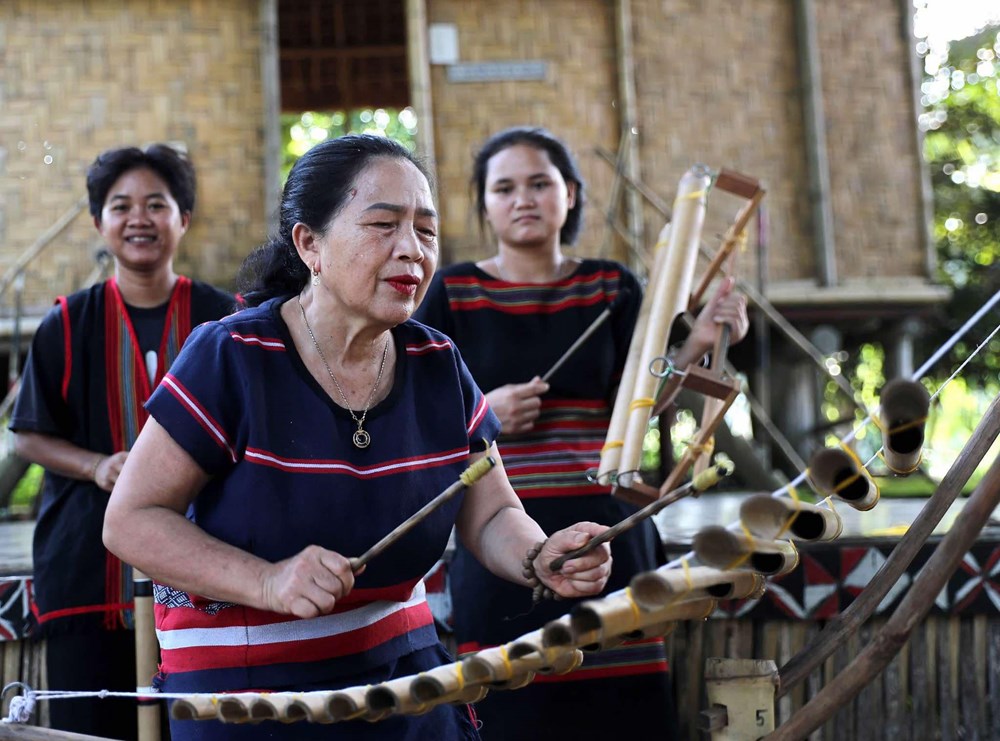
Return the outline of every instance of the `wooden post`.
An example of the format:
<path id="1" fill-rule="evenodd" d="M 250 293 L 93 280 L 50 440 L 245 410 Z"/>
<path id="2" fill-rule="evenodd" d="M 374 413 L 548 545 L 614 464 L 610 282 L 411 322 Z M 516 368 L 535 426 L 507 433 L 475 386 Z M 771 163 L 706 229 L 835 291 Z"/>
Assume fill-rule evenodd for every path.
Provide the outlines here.
<path id="1" fill-rule="evenodd" d="M 705 680 L 710 709 L 702 714 L 702 728 L 710 731 L 713 741 L 750 741 L 772 731 L 775 727 L 774 696 L 778 680 L 777 668 L 775 662 L 767 660 L 708 658 L 705 667 Z"/>
<path id="2" fill-rule="evenodd" d="M 159 659 L 159 647 L 155 632 L 155 620 L 153 612 L 153 595 L 152 580 L 137 569 L 133 568 L 135 640 L 136 644 L 136 692 L 140 695 L 153 692 L 149 686 L 158 671 Z M 160 741 L 160 700 L 156 699 L 154 693 L 150 697 L 139 697 L 137 712 L 139 741 Z"/>

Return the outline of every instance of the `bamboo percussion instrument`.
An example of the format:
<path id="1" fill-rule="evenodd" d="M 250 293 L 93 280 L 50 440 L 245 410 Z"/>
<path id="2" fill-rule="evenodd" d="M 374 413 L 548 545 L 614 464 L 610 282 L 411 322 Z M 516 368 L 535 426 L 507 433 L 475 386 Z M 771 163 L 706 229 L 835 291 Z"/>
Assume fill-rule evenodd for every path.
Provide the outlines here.
<path id="1" fill-rule="evenodd" d="M 171 706 L 171 716 L 177 720 L 206 720 L 218 718 L 218 697 L 214 695 L 200 695 L 196 694 L 175 700 Z"/>
<path id="2" fill-rule="evenodd" d="M 814 453 L 810 460 L 807 475 L 810 483 L 817 491 L 825 496 L 834 496 L 860 511 L 869 511 L 879 502 L 879 490 L 865 468 L 857 458 L 838 448 L 825 448 Z"/>
<path id="3" fill-rule="evenodd" d="M 153 612 L 153 586 L 150 578 L 138 570 L 133 568 L 132 572 L 134 599 L 134 621 L 135 629 L 137 694 L 151 693 L 151 697 L 142 697 L 138 698 L 137 717 L 139 741 L 160 741 L 160 702 L 149 685 L 158 671 L 159 659 L 159 646 L 155 632 L 155 618 Z"/>
<path id="4" fill-rule="evenodd" d="M 663 568 L 638 574 L 632 578 L 630 585 L 634 601 L 643 609 L 649 611 L 661 610 L 670 606 L 710 599 L 756 599 L 763 595 L 766 587 L 764 577 L 753 571 L 726 571 L 708 566 L 699 566 L 685 569 Z"/>
<path id="5" fill-rule="evenodd" d="M 415 676 L 404 676 L 372 686 L 365 695 L 365 702 L 372 716 L 380 718 L 393 714 L 420 715 L 430 711 L 434 706 L 428 703 L 415 700 L 411 692 Z"/>
<path id="6" fill-rule="evenodd" d="M 703 165 L 695 165 L 682 176 L 674 204 L 672 226 L 667 247 L 666 263 L 658 273 L 658 285 L 652 286 L 651 311 L 645 336 L 634 335 L 642 341 L 639 370 L 648 369 L 655 358 L 662 354 L 668 343 L 670 328 L 674 319 L 685 310 L 691 290 L 706 209 L 707 192 L 711 180 L 708 168 Z M 619 466 L 618 481 L 627 488 L 634 481 L 642 482 L 639 473 L 642 454 L 642 446 L 655 398 L 658 379 L 646 370 L 638 373 L 629 404 Z"/>
<path id="7" fill-rule="evenodd" d="M 722 478 L 731 474 L 733 470 L 733 464 L 729 461 L 717 461 L 713 466 L 695 477 L 691 482 L 680 487 L 669 495 L 656 500 L 626 518 L 599 535 L 592 538 L 583 546 L 560 556 L 553 560 L 549 567 L 551 571 L 558 572 L 567 561 L 582 556 L 637 525 L 688 493 L 699 493 L 715 485 Z"/>
<path id="8" fill-rule="evenodd" d="M 307 715 L 299 705 L 295 704 L 295 693 L 260 693 L 248 692 L 230 694 L 220 697 L 217 706 L 219 719 L 227 723 L 254 723 L 266 720 L 273 720 L 289 723 L 306 719 Z"/>
<path id="9" fill-rule="evenodd" d="M 696 534 L 693 540 L 693 549 L 699 560 L 706 565 L 725 570 L 751 570 L 769 576 L 784 574 L 794 569 L 798 563 L 798 552 L 790 541 L 779 541 L 754 538 L 745 534 L 738 534 L 720 526 L 710 526 L 703 529 Z"/>
<path id="10" fill-rule="evenodd" d="M 698 286 L 692 294 L 688 310 L 694 314 L 710 282 L 725 262 L 729 261 L 729 271 L 732 275 L 736 256 L 736 247 L 753 215 L 757 210 L 766 192 L 757 180 L 727 169 L 721 169 L 713 187 L 748 199 L 729 228 L 718 251 L 705 271 Z M 727 323 L 719 327 L 712 355 L 710 369 L 718 374 L 723 372 L 730 342 L 731 329 Z M 713 398 L 706 398 L 702 413 L 701 427 L 705 427 L 713 423 L 719 413 L 720 401 Z M 697 475 L 708 466 L 711 450 L 706 450 L 694 460 L 694 471 Z"/>
<path id="11" fill-rule="evenodd" d="M 630 397 L 638 375 L 642 345 L 636 338 L 645 336 L 652 307 L 651 293 L 647 291 L 643 297 L 616 395 L 605 443 L 601 452 L 596 480 L 603 485 L 612 484 L 619 468 L 626 423 L 628 418 Z M 649 274 L 649 285 L 658 285 L 658 278 L 667 262 L 668 252 L 667 248 L 671 227 L 669 223 L 662 228 L 657 241 L 654 253 L 654 263 Z"/>
<path id="12" fill-rule="evenodd" d="M 361 718 L 372 721 L 378 720 L 388 715 L 388 711 L 377 713 L 371 712 L 367 704 L 366 699 L 370 686 L 347 688 L 333 692 L 328 701 L 328 709 L 335 722 Z"/>
<path id="13" fill-rule="evenodd" d="M 839 537 L 843 528 L 842 518 L 831 508 L 826 508 L 784 497 L 776 497 L 763 494 L 750 497 L 740 505 L 740 518 L 745 527 L 757 537 L 772 539 L 787 537 L 808 541 L 828 541 Z"/>
<path id="14" fill-rule="evenodd" d="M 473 463 L 461 473 L 459 479 L 395 528 L 359 557 L 350 558 L 349 561 L 352 571 L 356 572 L 371 560 L 396 542 L 423 520 L 446 502 L 481 478 L 497 464 L 492 456 L 484 456 Z"/>
<path id="15" fill-rule="evenodd" d="M 571 629 L 573 645 L 589 648 L 596 645 L 603 649 L 611 647 L 627 640 L 634 640 L 643 629 L 655 625 L 704 617 L 714 609 L 715 601 L 711 599 L 671 606 L 655 611 L 643 611 L 631 597 L 630 590 L 626 589 L 598 600 L 589 600 L 574 607 L 571 613 Z"/>
<path id="16" fill-rule="evenodd" d="M 584 331 L 564 353 L 541 377 L 542 382 L 547 382 L 555 373 L 586 341 L 620 307 L 626 297 L 631 293 L 627 288 L 623 288 L 612 301 Z"/>
<path id="17" fill-rule="evenodd" d="M 918 467 L 921 459 L 925 425 L 930 405 L 930 395 L 921 382 L 902 379 L 894 379 L 886 384 L 881 391 L 879 417 L 883 440 L 883 458 L 890 469 L 896 474 L 910 474 Z"/>
<path id="18" fill-rule="evenodd" d="M 415 702 L 436 704 L 449 703 L 467 703 L 480 701 L 488 692 L 489 688 L 484 685 L 474 685 L 467 682 L 461 662 L 456 662 L 440 666 L 417 675 L 410 689 L 411 695 Z"/>
<path id="19" fill-rule="evenodd" d="M 297 694 L 290 705 L 289 712 L 299 712 L 304 715 L 306 720 L 310 722 L 327 724 L 335 721 L 335 717 L 331 712 L 329 706 L 330 693 L 309 692 Z"/>

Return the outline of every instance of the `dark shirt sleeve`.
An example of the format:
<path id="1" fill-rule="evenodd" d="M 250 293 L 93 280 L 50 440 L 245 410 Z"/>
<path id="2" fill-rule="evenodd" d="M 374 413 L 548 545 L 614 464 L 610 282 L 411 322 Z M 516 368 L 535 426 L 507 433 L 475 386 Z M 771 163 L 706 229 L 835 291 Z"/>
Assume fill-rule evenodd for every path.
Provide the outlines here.
<path id="1" fill-rule="evenodd" d="M 446 290 L 442 274 L 438 273 L 434 277 L 421 303 L 416 310 L 412 318 L 417 321 L 450 336 L 454 336 L 454 326 Z"/>
<path id="2" fill-rule="evenodd" d="M 246 443 L 244 385 L 240 380 L 241 373 L 229 329 L 217 322 L 208 322 L 197 327 L 191 334 L 171 368 L 146 404 L 146 409 L 178 444 L 210 475 L 220 474 L 242 458 Z"/>
<path id="3" fill-rule="evenodd" d="M 27 361 L 21 379 L 21 385 L 8 428 L 14 431 L 35 432 L 69 439 L 77 422 L 71 408 L 63 396 L 62 388 L 66 365 L 65 339 L 61 305 L 57 304 L 43 319 L 33 338 Z"/>
<path id="4" fill-rule="evenodd" d="M 484 445 L 488 448 L 498 437 L 501 425 L 499 420 L 488 404 L 485 395 L 476 383 L 453 343 L 453 350 L 459 373 L 459 377 L 465 408 L 467 412 L 467 430 L 469 435 L 470 451 L 475 452 L 482 452 Z"/>

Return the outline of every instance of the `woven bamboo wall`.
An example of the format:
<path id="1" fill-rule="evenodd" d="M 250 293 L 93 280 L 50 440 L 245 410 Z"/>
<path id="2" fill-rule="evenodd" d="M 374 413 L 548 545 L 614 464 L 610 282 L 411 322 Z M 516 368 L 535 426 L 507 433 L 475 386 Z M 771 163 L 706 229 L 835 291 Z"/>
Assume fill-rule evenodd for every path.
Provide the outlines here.
<path id="1" fill-rule="evenodd" d="M 227 286 L 247 249 L 261 240 L 264 233 L 262 123 L 257 4 L 238 0 L 180 0 L 165 2 L 98 0 L 82 3 L 71 0 L 11 0 L 0 5 L 0 97 L 0 265 L 7 266 L 85 192 L 85 170 L 98 152 L 110 147 L 173 140 L 186 145 L 198 172 L 198 198 L 193 225 L 181 245 L 176 267 L 189 275 Z M 57 244 L 53 244 L 26 277 L 26 305 L 49 305 L 54 294 L 74 289 L 93 266 L 93 252 L 101 243 L 86 213 L 78 218 Z"/>
<path id="2" fill-rule="evenodd" d="M 768 282 L 814 282 L 818 277 L 810 211 L 808 170 L 794 3 L 783 0 L 736 4 L 719 0 L 632 0 L 634 58 L 643 181 L 670 204 L 682 173 L 695 162 L 730 168 L 761 179 L 768 190 L 769 235 Z M 592 190 L 590 213 L 580 247 L 581 254 L 598 253 L 611 179 L 611 168 L 592 153 L 596 144 L 614 150 L 618 135 L 614 0 L 497 3 L 428 0 L 429 21 L 457 24 L 461 61 L 544 59 L 550 63 L 546 82 L 448 83 L 444 66 L 432 68 L 433 100 L 444 228 L 451 248 L 445 259 L 471 259 L 487 253 L 471 215 L 467 184 L 471 151 L 487 134 L 514 123 L 544 124 L 573 145 Z M 815 4 L 826 115 L 837 272 L 843 282 L 875 275 L 927 279 L 919 209 L 921 164 L 918 154 L 909 70 L 911 50 L 901 34 L 900 3 L 851 1 Z M 742 200 L 714 192 L 704 234 L 709 245 L 726 230 Z M 646 208 L 647 244 L 654 240 L 663 218 Z M 755 270 L 755 241 L 752 237 L 740 268 L 751 277 Z"/>
<path id="3" fill-rule="evenodd" d="M 517 2 L 469 2 L 465 0 L 427 0 L 429 23 L 454 23 L 458 28 L 461 62 L 544 60 L 549 64 L 547 81 L 449 83 L 444 66 L 432 66 L 432 83 L 440 210 L 443 221 L 445 260 L 474 260 L 492 253 L 479 232 L 468 188 L 473 153 L 487 136 L 511 125 L 544 125 L 566 141 L 575 152 L 591 195 L 579 244 L 579 254 L 594 254 L 601 241 L 604 218 L 601 211 L 607 203 L 613 172 L 592 153 L 597 143 L 614 150 L 618 139 L 615 87 L 613 5 L 605 0 L 521 0 Z"/>

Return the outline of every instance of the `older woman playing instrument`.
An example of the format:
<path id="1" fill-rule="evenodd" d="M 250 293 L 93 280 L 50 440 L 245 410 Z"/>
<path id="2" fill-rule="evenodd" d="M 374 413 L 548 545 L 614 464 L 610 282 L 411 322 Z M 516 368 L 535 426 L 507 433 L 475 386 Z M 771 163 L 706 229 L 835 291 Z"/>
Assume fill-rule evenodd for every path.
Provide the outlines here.
<path id="1" fill-rule="evenodd" d="M 437 220 L 427 176 L 405 148 L 390 140 L 365 134 L 322 142 L 297 161 L 284 188 L 278 234 L 246 260 L 241 281 L 250 309 L 198 329 L 148 405 L 152 418 L 134 448 L 111 499 L 104 530 L 107 546 L 154 578 L 165 690 L 182 691 L 328 689 L 374 683 L 427 670 L 448 660 L 437 639 L 421 579 L 443 552 L 453 524 L 461 541 L 493 573 L 527 590 L 532 575 L 562 597 L 600 593 L 610 570 L 609 551 L 600 549 L 552 573 L 545 565 L 606 529 L 594 523 L 578 523 L 548 536 L 524 512 L 493 449 L 498 465 L 355 573 L 350 562 L 448 486 L 499 432 L 499 423 L 448 337 L 409 320 L 437 266 Z M 172 721 L 173 739 L 320 738 L 478 738 L 467 707 L 442 706 L 423 716 L 395 717 L 376 724 L 221 726 L 213 722 Z M 546 543 L 529 570 L 521 562 L 540 541 Z"/>
<path id="2" fill-rule="evenodd" d="M 635 510 L 587 476 L 596 469 L 609 424 L 615 389 L 622 372 L 642 298 L 638 279 L 623 265 L 609 260 L 581 259 L 565 253 L 580 233 L 585 196 L 584 183 L 568 146 L 543 128 L 516 127 L 489 137 L 474 159 L 472 184 L 480 217 L 488 223 L 497 240 L 497 254 L 477 262 L 452 265 L 438 272 L 415 318 L 448 334 L 456 343 L 503 425 L 500 445 L 512 484 L 528 513 L 546 529 L 557 529 L 582 518 L 612 525 Z M 629 731 L 643 738 L 672 739 L 674 723 L 666 657 L 660 639 L 650 639 L 586 656 L 582 667 L 570 675 L 546 677 L 515 693 L 492 693 L 476 706 L 485 739 L 607 738 Z M 544 603 L 526 615 L 523 595 L 486 571 L 460 544 L 449 571 L 458 652 L 465 653 L 504 643 L 566 613 L 572 605 Z M 743 338 L 748 327 L 744 301 L 727 283 L 702 311 L 674 362 L 684 368 L 711 348 L 719 321 L 731 325 L 733 342 Z M 607 590 L 623 589 L 635 573 L 655 568 L 662 560 L 662 549 L 653 523 L 648 521 L 612 541 L 614 566 Z M 610 316 L 568 360 L 563 352 L 610 307 Z"/>
<path id="3" fill-rule="evenodd" d="M 232 295 L 174 272 L 173 259 L 190 223 L 195 206 L 196 172 L 187 157 L 167 145 L 156 144 L 145 148 L 125 147 L 102 152 L 89 167 L 86 180 L 92 221 L 114 259 L 114 277 L 58 300 L 35 334 L 11 421 L 18 454 L 45 467 L 40 513 L 34 533 L 34 595 L 41 636 L 45 636 L 48 686 L 64 690 L 134 690 L 136 686 L 135 640 L 132 630 L 132 579 L 130 570 L 104 548 L 100 537 L 108 495 L 147 416 L 142 406 L 196 324 L 222 317 L 236 308 Z M 53 703 L 50 712 L 52 728 L 115 738 L 136 737 L 135 703 L 127 700 L 109 700 L 104 706 L 84 698 Z"/>

